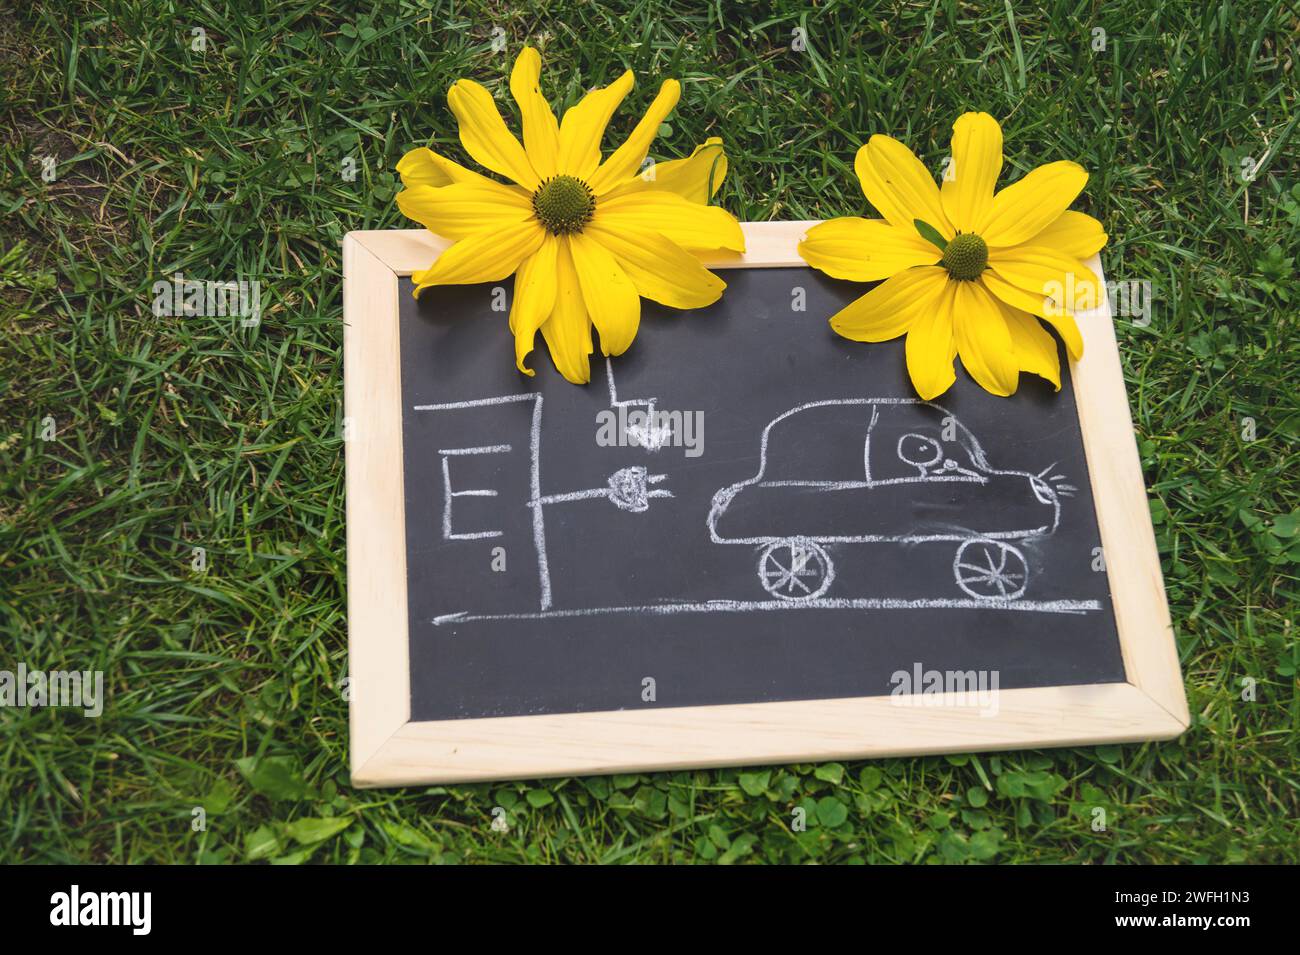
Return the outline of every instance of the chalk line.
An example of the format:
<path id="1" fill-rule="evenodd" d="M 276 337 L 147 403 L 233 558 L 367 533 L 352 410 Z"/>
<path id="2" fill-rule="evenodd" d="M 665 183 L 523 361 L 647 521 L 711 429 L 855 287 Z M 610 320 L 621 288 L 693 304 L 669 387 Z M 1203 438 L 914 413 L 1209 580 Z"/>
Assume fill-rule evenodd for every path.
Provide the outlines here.
<path id="1" fill-rule="evenodd" d="M 499 405 L 517 402 L 535 400 L 539 400 L 541 396 L 533 393 L 522 393 L 511 395 L 500 396 L 489 398 L 443 403 L 419 405 L 412 406 L 414 411 L 432 411 L 455 410 Z"/>
<path id="2" fill-rule="evenodd" d="M 912 599 L 890 598 L 819 598 L 799 601 L 781 600 L 757 601 L 716 600 L 692 603 L 668 603 L 639 606 L 564 609 L 535 612 L 493 614 L 473 614 L 466 612 L 442 615 L 432 618 L 433 626 L 471 621 L 502 620 L 533 620 L 619 614 L 669 615 L 683 613 L 742 612 L 755 611 L 825 609 L 865 610 L 965 609 L 1078 614 L 1102 610 L 1100 602 L 1095 600 L 1015 601 L 933 598 Z"/>
<path id="3" fill-rule="evenodd" d="M 439 454 L 444 455 L 467 455 L 482 454 L 505 453 L 510 452 L 513 447 L 509 444 L 500 444 L 497 445 L 474 447 L 439 449 Z"/>
<path id="4" fill-rule="evenodd" d="M 543 398 L 539 393 L 535 397 L 530 426 L 530 508 L 532 512 L 534 541 L 539 573 L 540 605 L 544 612 L 551 606 L 552 596 L 545 536 L 544 507 L 541 501 L 540 454 L 541 422 Z"/>
<path id="5" fill-rule="evenodd" d="M 608 498 L 610 491 L 608 487 L 597 488 L 549 495 L 537 499 L 539 504 L 550 504 L 597 498 Z"/>

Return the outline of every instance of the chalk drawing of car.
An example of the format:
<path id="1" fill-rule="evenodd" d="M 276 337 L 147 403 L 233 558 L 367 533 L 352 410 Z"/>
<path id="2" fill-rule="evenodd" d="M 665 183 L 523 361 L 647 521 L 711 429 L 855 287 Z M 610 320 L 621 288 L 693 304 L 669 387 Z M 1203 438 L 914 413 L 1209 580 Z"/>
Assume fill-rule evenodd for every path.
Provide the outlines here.
<path id="1" fill-rule="evenodd" d="M 1061 500 L 1077 490 L 1049 466 L 1038 473 L 993 468 L 975 436 L 943 407 L 920 399 L 857 398 L 816 401 L 789 409 L 768 423 L 761 436 L 759 469 L 754 476 L 716 491 L 706 522 L 714 543 L 758 547 L 758 580 L 769 595 L 787 601 L 810 601 L 827 593 L 836 575 L 828 545 L 869 543 L 922 544 L 941 541 L 956 544 L 952 567 L 956 586 L 969 597 L 984 601 L 1013 601 L 1025 594 L 1030 572 L 1023 552 L 1013 544 L 1052 534 L 1060 522 Z"/>

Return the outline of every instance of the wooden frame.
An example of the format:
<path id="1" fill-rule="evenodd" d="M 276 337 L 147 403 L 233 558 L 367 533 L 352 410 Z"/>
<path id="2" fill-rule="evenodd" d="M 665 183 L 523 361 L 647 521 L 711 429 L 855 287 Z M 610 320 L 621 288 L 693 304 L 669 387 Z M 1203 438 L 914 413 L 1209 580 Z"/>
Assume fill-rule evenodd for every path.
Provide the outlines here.
<path id="1" fill-rule="evenodd" d="M 1078 316 L 1087 351 L 1072 373 L 1127 682 L 1000 691 L 996 716 L 950 699 L 922 707 L 898 707 L 889 696 L 424 722 L 410 721 L 409 669 L 398 330 L 398 278 L 427 267 L 450 243 L 422 230 L 349 232 L 343 246 L 348 602 L 351 708 L 351 771 L 354 784 L 364 787 L 466 781 L 1156 740 L 1176 737 L 1188 726 L 1189 717 L 1109 306 Z M 812 222 L 744 223 L 748 252 L 706 261 L 710 268 L 803 267 L 795 246 Z"/>

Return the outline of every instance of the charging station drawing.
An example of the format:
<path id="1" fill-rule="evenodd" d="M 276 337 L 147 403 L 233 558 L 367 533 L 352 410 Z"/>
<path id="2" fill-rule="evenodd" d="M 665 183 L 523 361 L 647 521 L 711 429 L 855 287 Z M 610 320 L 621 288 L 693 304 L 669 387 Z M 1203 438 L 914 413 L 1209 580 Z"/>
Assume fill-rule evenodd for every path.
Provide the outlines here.
<path id="1" fill-rule="evenodd" d="M 540 466 L 543 395 L 523 393 L 469 401 L 413 406 L 417 412 L 436 412 L 531 402 L 528 491 L 523 504 L 530 509 L 541 602 L 536 612 L 498 613 L 466 610 L 434 617 L 435 627 L 469 620 L 518 619 L 636 613 L 660 614 L 819 609 L 871 609 L 960 608 L 1079 614 L 1102 609 L 1097 600 L 1025 600 L 1031 580 L 1023 544 L 1053 534 L 1060 522 L 1062 501 L 1077 490 L 1050 466 L 1038 472 L 993 468 L 974 434 L 941 406 L 915 398 L 833 398 L 798 405 L 770 420 L 760 435 L 758 472 L 716 491 L 697 513 L 714 544 L 744 550 L 755 564 L 763 598 L 644 602 L 620 607 L 555 607 L 546 550 L 546 509 L 569 502 L 603 500 L 626 512 L 645 513 L 656 498 L 674 498 L 664 475 L 638 465 L 616 469 L 601 486 L 543 494 Z M 956 594 L 923 598 L 830 595 L 838 561 L 855 545 L 955 545 L 952 570 Z M 498 496 L 494 488 L 453 487 L 449 462 L 462 455 L 508 453 L 510 444 L 440 449 L 444 482 L 443 538 L 449 541 L 496 537 L 491 529 L 458 529 L 454 514 L 455 500 L 462 496 Z M 980 525 L 981 502 L 997 500 L 998 526 Z M 915 522 L 918 509 L 925 507 L 946 519 Z M 656 452 L 665 442 L 652 439 L 639 443 L 643 451 Z M 611 406 L 619 403 L 607 362 Z M 654 408 L 654 398 L 634 402 Z M 847 441 L 859 451 L 844 453 Z"/>
<path id="2" fill-rule="evenodd" d="M 637 513 L 645 512 L 653 499 L 673 497 L 671 490 L 655 486 L 665 480 L 666 474 L 651 473 L 643 466 L 623 467 L 611 473 L 603 486 L 543 495 L 541 489 L 540 466 L 540 448 L 543 395 L 528 393 L 468 401 L 414 406 L 414 411 L 429 412 L 464 410 L 520 402 L 532 402 L 529 442 L 530 474 L 527 505 L 532 510 L 532 525 L 538 568 L 541 610 L 546 611 L 552 604 L 552 592 L 546 549 L 545 509 L 556 504 L 603 498 L 621 510 Z M 498 497 L 499 491 L 487 488 L 453 488 L 449 460 L 459 456 L 506 453 L 514 449 L 509 443 L 489 446 L 439 449 L 444 487 L 443 540 L 467 540 L 500 537 L 502 532 L 495 530 L 454 531 L 454 500 L 465 496 Z"/>

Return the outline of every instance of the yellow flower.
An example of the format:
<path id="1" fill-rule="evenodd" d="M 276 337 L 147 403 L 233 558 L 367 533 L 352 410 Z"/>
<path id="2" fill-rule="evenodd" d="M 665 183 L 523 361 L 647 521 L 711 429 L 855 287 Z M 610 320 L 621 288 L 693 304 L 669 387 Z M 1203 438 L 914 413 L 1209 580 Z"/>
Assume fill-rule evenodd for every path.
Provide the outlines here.
<path id="1" fill-rule="evenodd" d="M 921 162 L 901 142 L 878 134 L 857 152 L 855 169 L 865 195 L 884 219 L 840 218 L 810 228 L 798 251 L 808 264 L 836 278 L 865 282 L 886 280 L 830 318 L 831 327 L 843 338 L 876 343 L 906 334 L 906 363 L 919 396 L 929 400 L 945 392 L 955 381 L 953 359 L 959 354 L 965 368 L 984 389 L 1003 397 L 1015 392 L 1022 368 L 1061 386 L 1057 344 L 1035 316 L 1042 317 L 1057 330 L 1075 361 L 1083 354 L 1083 342 L 1072 313 L 1101 304 L 1099 279 L 1081 262 L 1104 246 L 1107 236 L 1097 219 L 1066 209 L 1086 185 L 1088 174 L 1075 162 L 1054 162 L 1035 169 L 995 195 L 994 189 L 1002 164 L 1002 131 L 996 120 L 986 113 L 966 113 L 954 123 L 951 159 L 940 190 Z"/>
<path id="2" fill-rule="evenodd" d="M 703 267 L 694 252 L 745 249 L 740 224 L 728 212 L 706 204 L 726 175 L 726 160 L 720 139 L 710 138 L 687 159 L 660 163 L 643 173 L 641 167 L 661 123 L 678 102 L 680 83 L 666 79 L 650 108 L 622 145 L 602 160 L 600 142 L 612 114 L 634 84 L 630 70 L 609 86 L 589 92 L 557 122 L 539 87 L 541 60 L 536 50 L 526 47 L 515 61 L 509 85 L 521 113 L 523 144 L 508 130 L 487 89 L 464 78 L 451 87 L 448 97 L 465 151 L 482 166 L 512 181 L 510 185 L 490 179 L 422 147 L 406 154 L 397 167 L 406 188 L 396 197 L 401 212 L 454 243 L 428 269 L 413 274 L 417 292 L 434 285 L 494 282 L 516 275 L 510 319 L 519 371 L 534 375 L 524 364 L 540 329 L 558 371 L 573 384 L 589 382 L 593 322 L 605 355 L 619 355 L 629 347 L 638 332 L 641 295 L 672 308 L 693 309 L 717 302 L 726 284 Z"/>

